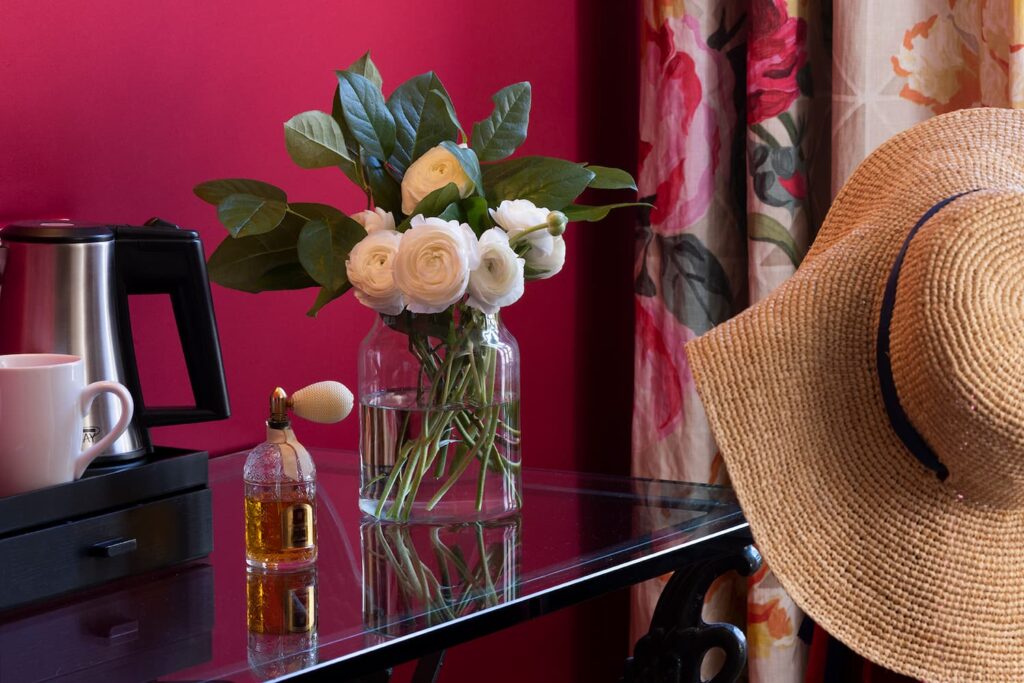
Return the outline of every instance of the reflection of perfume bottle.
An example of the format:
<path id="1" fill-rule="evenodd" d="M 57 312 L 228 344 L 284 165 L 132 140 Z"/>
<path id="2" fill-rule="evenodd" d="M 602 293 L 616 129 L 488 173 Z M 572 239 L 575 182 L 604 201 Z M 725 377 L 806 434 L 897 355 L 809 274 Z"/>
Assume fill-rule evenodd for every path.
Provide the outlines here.
<path id="1" fill-rule="evenodd" d="M 253 567 L 280 570 L 287 570 L 309 566 L 317 557 L 315 505 L 316 485 L 314 464 L 308 451 L 297 441 L 288 416 L 289 407 L 298 416 L 318 422 L 338 422 L 351 412 L 353 398 L 351 392 L 338 382 L 321 382 L 297 391 L 291 399 L 282 388 L 276 388 L 271 397 L 271 415 L 267 422 L 267 440 L 249 453 L 244 467 L 246 547 L 247 563 Z"/>
<path id="2" fill-rule="evenodd" d="M 317 662 L 318 629 L 317 618 L 317 576 L 315 566 L 301 571 L 281 573 L 250 569 L 247 573 L 247 592 L 248 657 L 251 670 L 264 679 L 275 678 L 311 666 Z"/>

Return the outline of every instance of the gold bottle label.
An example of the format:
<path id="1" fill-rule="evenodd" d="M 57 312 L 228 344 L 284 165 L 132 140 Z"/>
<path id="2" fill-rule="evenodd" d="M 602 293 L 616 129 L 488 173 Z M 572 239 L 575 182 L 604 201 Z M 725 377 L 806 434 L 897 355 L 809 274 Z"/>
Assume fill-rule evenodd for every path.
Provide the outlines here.
<path id="1" fill-rule="evenodd" d="M 284 549 L 305 548 L 313 546 L 314 542 L 313 517 L 313 509 L 310 503 L 298 503 L 289 506 L 282 511 L 282 543 Z"/>
<path id="2" fill-rule="evenodd" d="M 309 585 L 304 587 L 289 590 L 286 595 L 285 602 L 285 624 L 289 633 L 299 633 L 311 631 L 316 627 L 315 586 Z"/>

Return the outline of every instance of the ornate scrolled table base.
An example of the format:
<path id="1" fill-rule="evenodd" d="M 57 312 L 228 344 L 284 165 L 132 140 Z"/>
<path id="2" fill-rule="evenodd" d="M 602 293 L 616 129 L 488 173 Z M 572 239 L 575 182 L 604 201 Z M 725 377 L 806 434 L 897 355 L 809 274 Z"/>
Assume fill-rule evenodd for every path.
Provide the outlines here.
<path id="1" fill-rule="evenodd" d="M 708 543 L 706 559 L 692 563 L 676 571 L 669 580 L 657 603 L 648 633 L 637 642 L 633 656 L 627 660 L 623 683 L 697 683 L 701 681 L 700 673 L 702 662 L 709 651 L 718 647 L 725 655 L 722 668 L 708 683 L 732 683 L 738 679 L 746 663 L 746 640 L 742 630 L 731 624 L 704 622 L 702 616 L 705 595 L 715 579 L 730 571 L 736 571 L 743 576 L 751 576 L 761 566 L 761 556 L 752 545 L 737 548 L 735 544 L 722 544 L 720 548 Z"/>

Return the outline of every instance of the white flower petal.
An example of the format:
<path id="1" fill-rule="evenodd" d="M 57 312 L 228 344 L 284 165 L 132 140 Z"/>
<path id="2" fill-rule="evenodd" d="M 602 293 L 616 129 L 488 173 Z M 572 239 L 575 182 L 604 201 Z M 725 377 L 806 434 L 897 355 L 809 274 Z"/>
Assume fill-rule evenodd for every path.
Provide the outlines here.
<path id="1" fill-rule="evenodd" d="M 552 237 L 552 250 L 546 254 L 534 249 L 527 252 L 525 258 L 526 264 L 534 273 L 531 279 L 547 279 L 558 273 L 564 265 L 566 254 L 566 246 L 563 236 Z"/>
<path id="2" fill-rule="evenodd" d="M 404 296 L 408 310 L 417 313 L 438 313 L 458 301 L 465 294 L 470 272 L 470 251 L 467 246 L 463 227 L 456 221 L 445 221 L 439 218 L 417 215 L 412 218 L 410 229 L 404 234 L 395 260 L 394 279 Z"/>
<path id="3" fill-rule="evenodd" d="M 498 228 L 492 228 L 484 233 L 479 240 L 480 258 L 480 266 L 471 273 L 468 286 L 469 297 L 467 303 L 487 314 L 493 314 L 501 308 L 517 301 L 524 294 L 525 280 L 524 273 L 525 261 L 515 253 L 509 244 L 508 234 Z"/>
<path id="4" fill-rule="evenodd" d="M 456 157 L 446 149 L 439 145 L 427 151 L 413 162 L 406 171 L 401 183 L 402 211 L 407 215 L 411 213 L 419 202 L 430 193 L 451 183 L 455 183 L 462 197 L 467 197 L 472 189 L 472 183 Z"/>
<path id="5" fill-rule="evenodd" d="M 346 262 L 346 270 L 349 281 L 355 290 L 356 298 L 365 305 L 381 313 L 392 314 L 400 313 L 404 306 L 403 296 L 394 279 L 394 263 L 403 235 L 393 230 L 379 230 L 370 233 L 353 247 Z"/>

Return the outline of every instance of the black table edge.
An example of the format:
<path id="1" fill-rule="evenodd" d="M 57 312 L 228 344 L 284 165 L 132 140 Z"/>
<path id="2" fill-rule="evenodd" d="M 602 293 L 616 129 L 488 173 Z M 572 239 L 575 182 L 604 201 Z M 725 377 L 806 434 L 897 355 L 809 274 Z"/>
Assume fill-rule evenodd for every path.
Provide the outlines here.
<path id="1" fill-rule="evenodd" d="M 455 646 L 599 596 L 663 575 L 725 547 L 734 549 L 753 542 L 747 522 L 740 516 L 735 525 L 689 542 L 659 551 L 530 595 L 475 612 L 458 619 L 429 627 L 407 635 L 394 637 L 384 642 L 273 680 L 332 681 L 346 680 L 363 676 Z"/>

